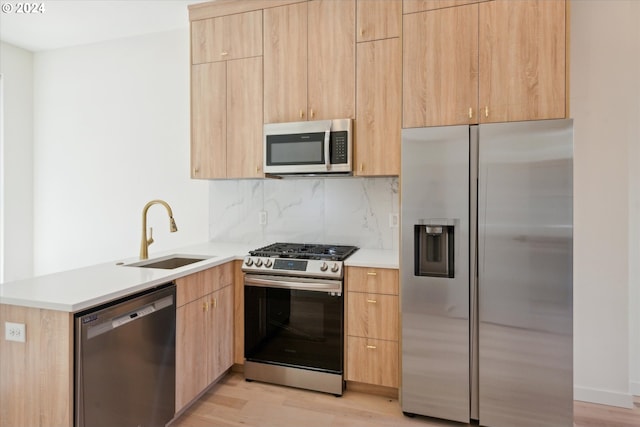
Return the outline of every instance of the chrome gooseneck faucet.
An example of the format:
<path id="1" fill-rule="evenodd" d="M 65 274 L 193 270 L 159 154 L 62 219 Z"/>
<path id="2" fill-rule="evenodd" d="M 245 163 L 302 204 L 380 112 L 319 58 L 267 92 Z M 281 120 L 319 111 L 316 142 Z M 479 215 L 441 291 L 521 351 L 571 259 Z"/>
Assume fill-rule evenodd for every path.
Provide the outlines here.
<path id="1" fill-rule="evenodd" d="M 150 226 L 149 233 L 149 237 L 147 238 L 146 228 L 147 220 L 147 212 L 150 207 L 155 204 L 161 204 L 165 207 L 167 211 L 169 216 L 170 226 L 170 232 L 177 232 L 177 227 L 173 215 L 172 210 L 168 203 L 162 200 L 157 199 L 149 202 L 144 206 L 142 214 L 142 237 L 140 251 L 140 259 L 148 259 L 148 246 L 154 242 L 153 235 L 153 230 Z"/>

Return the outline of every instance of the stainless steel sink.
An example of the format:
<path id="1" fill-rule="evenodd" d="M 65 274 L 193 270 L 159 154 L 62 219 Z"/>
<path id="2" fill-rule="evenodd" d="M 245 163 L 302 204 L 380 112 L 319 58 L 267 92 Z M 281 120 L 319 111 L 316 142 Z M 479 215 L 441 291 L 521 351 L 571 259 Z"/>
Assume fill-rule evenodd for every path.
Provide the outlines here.
<path id="1" fill-rule="evenodd" d="M 150 259 L 128 264 L 124 265 L 131 267 L 151 268 L 162 269 L 174 269 L 215 257 L 213 256 L 190 255 L 175 254 L 166 256 Z"/>

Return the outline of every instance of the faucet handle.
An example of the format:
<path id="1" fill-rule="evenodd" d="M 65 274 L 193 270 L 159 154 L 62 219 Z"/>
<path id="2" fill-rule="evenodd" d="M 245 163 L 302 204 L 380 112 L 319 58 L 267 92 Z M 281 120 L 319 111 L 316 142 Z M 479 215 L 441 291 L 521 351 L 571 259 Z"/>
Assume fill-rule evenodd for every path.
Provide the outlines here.
<path id="1" fill-rule="evenodd" d="M 153 235 L 153 228 L 151 227 L 149 227 L 149 238 L 147 240 L 147 244 L 149 245 L 153 243 L 154 242 Z"/>

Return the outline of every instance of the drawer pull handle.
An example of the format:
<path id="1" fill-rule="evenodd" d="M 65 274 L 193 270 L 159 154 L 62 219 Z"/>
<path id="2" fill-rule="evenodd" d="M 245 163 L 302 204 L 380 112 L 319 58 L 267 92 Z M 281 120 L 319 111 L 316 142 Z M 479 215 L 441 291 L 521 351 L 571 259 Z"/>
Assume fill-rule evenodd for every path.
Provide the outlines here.
<path id="1" fill-rule="evenodd" d="M 378 348 L 374 345 L 367 345 L 366 348 L 369 349 L 375 349 Z"/>
<path id="2" fill-rule="evenodd" d="M 228 52 L 226 51 L 222 51 L 221 54 L 221 56 L 227 56 L 228 54 Z"/>
<path id="3" fill-rule="evenodd" d="M 377 300 L 371 299 L 367 299 L 367 302 L 370 303 L 374 304 L 377 303 Z"/>
<path id="4" fill-rule="evenodd" d="M 203 311 L 207 311 L 208 309 L 208 304 L 209 303 L 205 302 L 203 304 Z"/>
<path id="5" fill-rule="evenodd" d="M 367 275 L 372 276 L 377 276 L 377 272 L 367 272 Z"/>

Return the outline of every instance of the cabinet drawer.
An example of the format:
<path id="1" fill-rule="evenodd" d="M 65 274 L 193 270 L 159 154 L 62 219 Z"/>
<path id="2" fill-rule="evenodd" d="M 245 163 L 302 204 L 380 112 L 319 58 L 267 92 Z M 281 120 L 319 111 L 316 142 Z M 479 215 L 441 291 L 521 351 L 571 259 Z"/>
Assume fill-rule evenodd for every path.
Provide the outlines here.
<path id="1" fill-rule="evenodd" d="M 223 61 L 262 55 L 262 10 L 201 20 L 191 21 L 191 27 L 192 64 Z"/>
<path id="2" fill-rule="evenodd" d="M 399 301 L 397 296 L 391 295 L 360 293 L 349 292 L 347 296 L 347 335 L 353 336 L 389 340 L 398 340 Z"/>
<path id="3" fill-rule="evenodd" d="M 348 337 L 347 380 L 390 387 L 398 387 L 399 367 L 398 342 L 394 341 L 385 341 L 354 337 Z"/>
<path id="4" fill-rule="evenodd" d="M 196 300 L 206 295 L 204 278 L 203 271 L 176 279 L 176 306 L 179 307 Z"/>
<path id="5" fill-rule="evenodd" d="M 208 281 L 210 288 L 208 289 L 212 292 L 233 284 L 233 277 L 234 273 L 233 266 L 233 262 L 227 262 L 229 263 L 222 264 L 211 269 L 205 271 L 205 273 L 209 273 Z"/>
<path id="6" fill-rule="evenodd" d="M 346 273 L 346 282 L 347 290 L 351 292 L 361 292 L 376 293 L 398 295 L 398 269 L 365 268 L 357 267 L 348 267 Z"/>
<path id="7" fill-rule="evenodd" d="M 177 291 L 176 298 L 176 305 L 179 307 L 222 288 L 233 284 L 233 262 L 229 262 L 200 272 L 199 272 L 177 279 L 176 282 Z"/>

